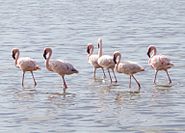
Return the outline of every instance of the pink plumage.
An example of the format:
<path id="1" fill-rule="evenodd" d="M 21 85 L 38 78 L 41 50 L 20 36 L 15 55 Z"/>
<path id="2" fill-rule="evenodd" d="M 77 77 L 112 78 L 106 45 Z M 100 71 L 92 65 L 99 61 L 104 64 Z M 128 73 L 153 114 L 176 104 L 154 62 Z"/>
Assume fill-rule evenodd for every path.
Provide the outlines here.
<path id="1" fill-rule="evenodd" d="M 156 79 L 158 71 L 162 71 L 161 70 L 165 71 L 168 77 L 169 83 L 171 83 L 172 82 L 168 72 L 168 68 L 169 69 L 174 66 L 171 62 L 169 58 L 170 57 L 164 56 L 166 55 L 158 54 L 157 56 L 157 51 L 155 46 L 154 45 L 150 45 L 148 48 L 148 50 L 147 55 L 149 56 L 149 60 L 148 62 L 151 67 L 155 70 L 155 74 L 154 81 L 153 81 L 155 85 L 156 83 Z"/>
<path id="2" fill-rule="evenodd" d="M 98 59 L 98 54 L 93 54 L 94 48 L 94 47 L 92 43 L 88 43 L 87 46 L 88 60 L 88 61 L 93 67 L 93 73 L 94 77 L 93 75 L 94 79 L 96 79 L 96 70 L 99 68 L 101 68 L 103 72 L 104 76 L 105 79 L 105 73 L 103 67 L 100 66 L 97 61 Z"/>
<path id="3" fill-rule="evenodd" d="M 78 70 L 75 69 L 72 64 L 66 62 L 62 60 L 51 60 L 50 62 L 50 60 L 52 53 L 52 49 L 50 48 L 45 48 L 44 50 L 43 57 L 45 58 L 46 62 L 45 61 L 46 65 L 46 68 L 50 71 L 57 73 L 62 77 L 64 85 L 64 94 L 66 89 L 67 89 L 67 85 L 65 80 L 64 77 L 66 75 L 70 75 L 76 73 L 78 73 Z M 48 54 L 48 58 L 47 56 Z"/>
<path id="4" fill-rule="evenodd" d="M 22 85 L 24 88 L 24 76 L 26 71 L 30 71 L 32 75 L 32 77 L 34 81 L 34 85 L 36 86 L 37 84 L 33 74 L 33 71 L 35 71 L 41 68 L 37 65 L 36 61 L 28 57 L 19 57 L 20 53 L 19 49 L 17 48 L 13 48 L 12 51 L 12 56 L 15 61 L 15 65 L 23 71 L 22 80 Z"/>
<path id="5" fill-rule="evenodd" d="M 113 56 L 107 55 L 103 55 L 102 43 L 102 39 L 100 37 L 98 40 L 98 49 L 99 47 L 98 56 L 98 64 L 102 67 L 108 70 L 109 76 L 112 84 L 113 81 L 111 76 L 109 68 L 110 69 L 111 69 L 113 73 L 115 80 L 116 83 L 117 81 L 117 79 L 114 71 L 115 63 L 113 60 Z"/>
<path id="6" fill-rule="evenodd" d="M 130 89 L 131 87 L 131 77 L 135 80 L 138 85 L 138 90 L 140 91 L 141 86 L 140 85 L 139 81 L 135 78 L 134 74 L 138 73 L 139 72 L 144 71 L 144 68 L 138 64 L 134 62 L 128 61 L 120 62 L 121 60 L 121 53 L 119 51 L 115 51 L 114 54 L 114 62 L 116 63 L 115 68 L 115 69 L 118 73 L 122 73 L 126 74 L 130 76 L 129 87 Z"/>

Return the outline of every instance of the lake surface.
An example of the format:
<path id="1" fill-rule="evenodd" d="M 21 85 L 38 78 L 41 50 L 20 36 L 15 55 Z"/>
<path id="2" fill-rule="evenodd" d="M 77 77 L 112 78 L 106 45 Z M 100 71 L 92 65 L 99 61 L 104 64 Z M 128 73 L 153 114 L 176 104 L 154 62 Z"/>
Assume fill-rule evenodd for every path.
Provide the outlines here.
<path id="1" fill-rule="evenodd" d="M 157 133 L 166 132 L 172 133 L 185 131 L 185 65 L 185 0 L 119 0 L 115 1 L 109 0 L 32 0 L 28 1 L 24 0 L 0 0 L 0 63 L 0 132 L 30 132 L 28 133 L 47 132 L 92 133 L 96 132 L 103 133 L 111 132 L 115 133 L 130 132 Z M 95 52 L 97 52 L 97 39 L 102 36 L 104 53 L 111 55 L 115 50 L 119 50 L 122 54 L 122 60 L 130 60 L 135 61 L 146 68 L 144 72 L 136 74 L 136 78 L 141 82 L 141 92 L 138 94 L 130 94 L 128 86 L 129 76 L 116 73 L 119 83 L 111 85 L 109 79 L 103 80 L 101 70 L 98 70 L 97 76 L 99 80 L 93 81 L 92 67 L 87 62 L 86 44 L 92 42 L 95 46 Z M 69 61 L 79 70 L 79 74 L 75 74 L 70 76 L 66 76 L 68 87 L 66 96 L 62 95 L 63 85 L 61 77 L 56 74 L 47 71 L 44 64 L 43 51 L 44 47 L 51 47 L 53 50 L 53 59 L 61 59 Z M 149 44 L 154 44 L 158 48 L 158 52 L 169 56 L 175 65 L 169 72 L 173 82 L 170 87 L 166 87 L 167 79 L 165 72 L 160 72 L 157 79 L 159 86 L 154 86 L 152 82 L 154 76 L 154 72 L 148 64 L 147 49 Z M 30 73 L 26 73 L 25 78 L 25 88 L 22 88 L 21 81 L 22 72 L 14 66 L 14 62 L 11 56 L 11 49 L 15 47 L 19 47 L 22 57 L 28 56 L 35 59 L 42 69 L 34 73 L 38 85 L 34 88 Z M 132 90 L 135 90 L 137 86 L 133 80 L 132 85 Z"/>

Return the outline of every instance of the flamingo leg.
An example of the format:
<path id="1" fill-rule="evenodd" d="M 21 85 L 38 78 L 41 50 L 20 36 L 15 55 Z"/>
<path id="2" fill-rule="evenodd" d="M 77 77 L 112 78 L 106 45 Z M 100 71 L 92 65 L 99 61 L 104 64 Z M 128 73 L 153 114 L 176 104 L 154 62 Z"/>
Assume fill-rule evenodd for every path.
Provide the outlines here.
<path id="1" fill-rule="evenodd" d="M 93 76 L 95 80 L 96 78 L 96 70 L 98 69 L 94 68 L 93 69 Z"/>
<path id="2" fill-rule="evenodd" d="M 106 78 L 105 71 L 104 73 L 104 68 L 102 68 L 103 74 L 104 74 L 104 78 Z"/>
<path id="3" fill-rule="evenodd" d="M 141 87 L 140 84 L 134 76 L 133 74 L 132 76 L 138 85 L 138 86 L 139 92 Z"/>
<path id="4" fill-rule="evenodd" d="M 172 83 L 170 76 L 167 70 L 165 70 L 166 73 L 168 77 L 169 83 L 169 84 Z"/>
<path id="5" fill-rule="evenodd" d="M 65 94 L 67 87 L 68 89 L 66 82 L 64 78 L 64 76 L 62 76 L 64 87 L 63 91 Z"/>
<path id="6" fill-rule="evenodd" d="M 130 74 L 129 86 L 130 89 L 131 87 L 131 76 Z"/>
<path id="7" fill-rule="evenodd" d="M 32 77 L 34 82 L 34 86 L 38 85 L 37 84 L 33 73 L 31 70 Z"/>
<path id="8" fill-rule="evenodd" d="M 158 71 L 159 70 L 156 70 L 154 79 L 153 83 L 156 84 L 156 79 Z"/>
<path id="9" fill-rule="evenodd" d="M 108 71 L 111 82 L 112 84 L 112 79 L 109 69 L 107 69 Z"/>
<path id="10" fill-rule="evenodd" d="M 22 78 L 22 87 L 24 87 L 24 79 L 25 71 L 23 71 Z"/>
<path id="11" fill-rule="evenodd" d="M 113 68 L 112 70 L 115 80 L 116 83 L 117 81 L 117 79 Z"/>

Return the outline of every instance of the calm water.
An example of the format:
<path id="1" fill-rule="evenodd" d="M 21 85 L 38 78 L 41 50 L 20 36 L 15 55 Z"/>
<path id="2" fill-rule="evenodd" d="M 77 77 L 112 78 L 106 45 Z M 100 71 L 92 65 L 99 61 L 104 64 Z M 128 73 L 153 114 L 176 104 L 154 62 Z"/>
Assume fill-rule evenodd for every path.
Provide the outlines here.
<path id="1" fill-rule="evenodd" d="M 115 1 L 109 0 L 32 0 L 28 1 L 24 0 L 0 0 L 0 63 L 1 61 L 0 70 L 0 132 L 30 132 L 34 133 L 39 132 L 77 132 L 82 133 L 93 132 L 144 132 L 148 133 L 175 132 L 181 132 L 185 131 L 185 81 L 184 77 L 185 59 L 185 42 L 184 38 L 185 34 L 185 0 L 119 0 Z M 98 37 L 102 37 L 103 41 L 104 53 L 111 54 L 117 49 L 122 53 L 123 59 L 135 61 L 145 67 L 146 71 L 136 75 L 140 81 L 142 86 L 140 94 L 130 94 L 128 87 L 129 78 L 125 75 L 117 74 L 118 80 L 118 84 L 114 85 L 110 85 L 108 78 L 103 83 L 101 79 L 102 75 L 100 69 L 97 74 L 100 80 L 96 81 L 92 80 L 92 68 L 87 62 L 86 45 L 89 41 L 96 45 Z M 155 72 L 147 65 L 147 48 L 149 44 L 154 44 L 158 47 L 158 52 L 169 55 L 175 66 L 170 72 L 173 82 L 171 87 L 158 86 L 158 87 L 153 86 L 152 81 Z M 81 72 L 77 75 L 65 76 L 69 87 L 66 96 L 60 95 L 62 92 L 62 80 L 58 75 L 47 71 L 44 65 L 44 60 L 42 56 L 43 48 L 50 46 L 53 50 L 53 58 L 57 58 L 67 60 L 73 64 Z M 14 46 L 20 48 L 21 56 L 29 56 L 37 60 L 42 69 L 34 73 L 38 84 L 34 89 L 30 73 L 26 73 L 25 88 L 21 88 L 21 71 L 14 66 L 14 62 L 11 56 L 11 50 Z M 158 80 L 159 84 L 166 84 L 167 82 L 165 73 L 161 72 L 158 76 Z M 133 81 L 133 90 L 137 87 Z M 97 53 L 97 46 L 95 51 Z"/>

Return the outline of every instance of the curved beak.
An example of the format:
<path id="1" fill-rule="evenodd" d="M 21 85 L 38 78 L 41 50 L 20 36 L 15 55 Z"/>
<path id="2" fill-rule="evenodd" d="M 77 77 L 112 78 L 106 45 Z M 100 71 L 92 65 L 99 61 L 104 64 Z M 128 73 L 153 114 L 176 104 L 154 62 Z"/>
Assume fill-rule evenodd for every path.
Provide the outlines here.
<path id="1" fill-rule="evenodd" d="M 16 52 L 12 51 L 12 57 L 15 61 L 16 57 L 15 59 L 15 53 Z"/>
<path id="2" fill-rule="evenodd" d="M 149 48 L 147 54 L 150 59 L 150 54 L 151 50 Z"/>
<path id="3" fill-rule="evenodd" d="M 87 53 L 90 54 L 90 49 L 88 45 L 87 48 Z"/>
<path id="4" fill-rule="evenodd" d="M 116 57 L 116 55 L 113 55 L 113 60 L 115 64 L 117 64 Z"/>
<path id="5" fill-rule="evenodd" d="M 44 59 L 46 60 L 47 59 L 46 55 L 47 55 L 46 49 L 43 54 Z"/>

